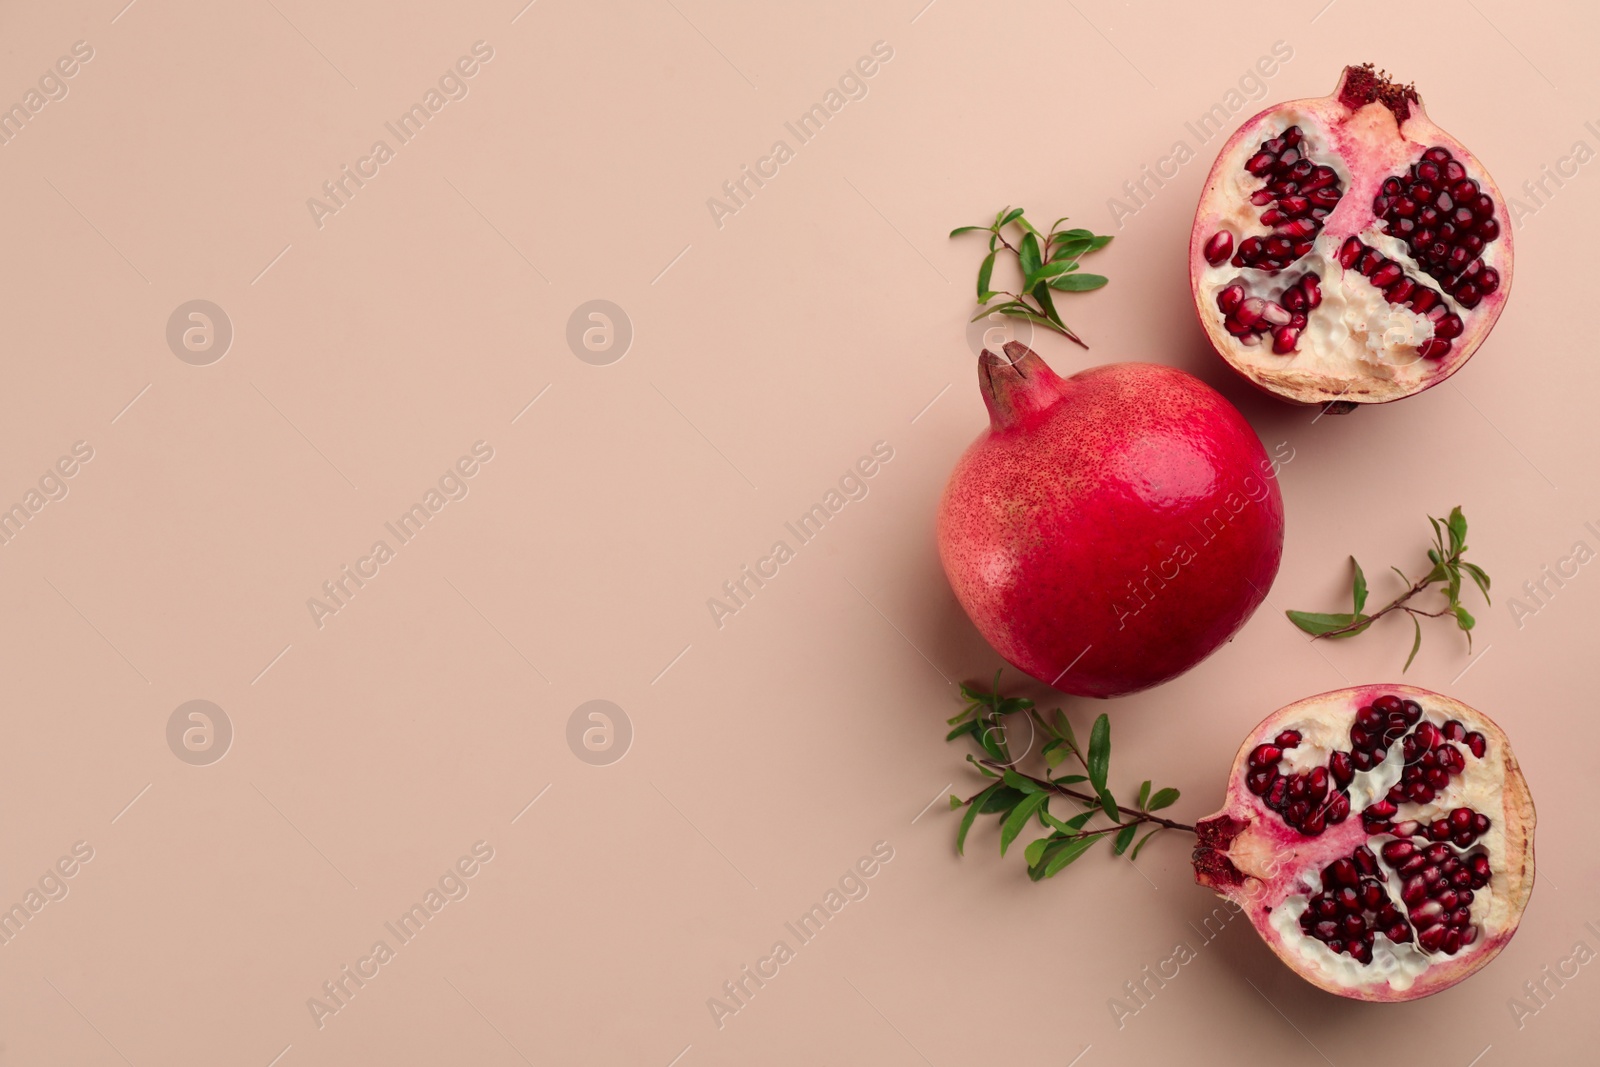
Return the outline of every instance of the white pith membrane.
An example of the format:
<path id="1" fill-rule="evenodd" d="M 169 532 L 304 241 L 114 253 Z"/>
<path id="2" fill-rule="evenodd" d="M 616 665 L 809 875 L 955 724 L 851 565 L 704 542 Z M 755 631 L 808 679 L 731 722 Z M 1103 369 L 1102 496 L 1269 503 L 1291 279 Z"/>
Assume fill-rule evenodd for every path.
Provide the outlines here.
<path id="1" fill-rule="evenodd" d="M 1191 248 L 1191 272 L 1196 305 L 1209 338 L 1227 360 L 1256 385 L 1296 402 L 1384 402 L 1413 394 L 1451 375 L 1471 356 L 1498 316 L 1511 283 L 1510 225 L 1504 198 L 1471 154 L 1427 120 L 1417 101 L 1403 126 L 1383 103 L 1375 101 L 1352 111 L 1332 97 L 1284 104 L 1247 121 L 1217 160 L 1202 198 Z M 1374 214 L 1374 202 L 1387 178 L 1408 179 L 1408 169 L 1433 147 L 1444 147 L 1493 203 L 1500 234 L 1486 241 L 1475 257 L 1499 275 L 1499 285 L 1472 307 L 1463 306 L 1446 285 L 1450 272 L 1435 278 L 1402 240 L 1385 232 L 1388 222 Z M 1343 194 L 1321 223 L 1310 250 L 1277 271 L 1237 265 L 1233 254 L 1213 265 L 1202 252 L 1208 239 L 1226 232 L 1235 251 L 1251 238 L 1266 239 L 1284 230 L 1260 221 L 1263 213 L 1281 206 L 1281 200 L 1258 205 L 1250 199 L 1281 174 L 1252 175 L 1245 165 L 1268 143 L 1299 130 L 1301 159 L 1336 172 Z M 1308 272 L 1317 276 L 1321 303 L 1304 309 L 1305 321 L 1288 353 L 1274 352 L 1274 334 L 1230 334 L 1218 297 L 1232 285 L 1242 286 L 1245 299 L 1259 298 L 1277 305 L 1272 317 L 1282 319 L 1285 296 Z M 1388 301 L 1383 291 L 1354 267 L 1341 267 L 1337 254 L 1351 235 L 1399 267 L 1416 288 L 1429 288 L 1441 298 L 1427 315 Z M 1436 336 L 1439 318 L 1456 315 L 1462 327 L 1443 354 L 1420 355 L 1418 350 Z M 1360 159 L 1360 175 L 1350 170 L 1351 159 Z"/>
<path id="2" fill-rule="evenodd" d="M 1200 823 L 1201 845 L 1195 852 L 1197 880 L 1241 904 L 1268 944 L 1303 977 L 1329 991 L 1366 1000 L 1407 1000 L 1446 988 L 1488 963 L 1514 933 L 1532 888 L 1534 809 L 1507 738 L 1487 716 L 1448 698 L 1409 686 L 1387 685 L 1346 690 L 1303 700 L 1267 718 L 1241 747 L 1230 782 L 1228 809 Z M 1330 755 L 1356 751 L 1351 734 L 1358 710 L 1387 695 L 1418 703 L 1421 717 L 1383 750 L 1383 758 L 1368 770 L 1355 769 L 1348 783 L 1350 816 L 1317 834 L 1304 833 L 1246 784 L 1260 745 L 1275 743 L 1289 730 L 1301 738 L 1271 766 L 1281 779 L 1330 767 Z M 1324 883 L 1323 873 L 1340 860 L 1353 860 L 1360 847 L 1370 850 L 1372 872 L 1386 897 L 1356 909 L 1371 936 L 1369 963 L 1352 952 L 1339 952 L 1301 926 L 1301 918 L 1315 898 L 1332 897 L 1338 884 L 1365 889 L 1365 883 Z M 1451 721 L 1464 765 L 1424 803 L 1401 799 L 1385 824 L 1380 810 L 1371 833 L 1362 815 L 1403 781 L 1406 737 L 1428 722 L 1448 739 Z M 1392 842 L 1406 842 L 1419 853 L 1443 847 L 1464 871 L 1479 854 L 1488 858 L 1487 880 L 1473 879 L 1471 900 L 1447 911 L 1436 900 L 1453 886 L 1426 878 L 1424 872 L 1445 862 L 1437 857 L 1401 876 L 1382 850 Z M 1467 907 L 1474 940 L 1454 951 L 1427 950 L 1418 943 L 1422 929 L 1449 926 L 1460 907 Z M 1487 829 L 1470 833 L 1467 845 L 1431 839 L 1429 825 L 1463 808 L 1488 819 Z M 1405 922 L 1404 936 L 1393 940 L 1384 930 L 1397 924 L 1377 914 L 1390 905 Z M 1421 877 L 1427 893 L 1409 905 L 1404 900 L 1405 883 Z M 1462 738 L 1482 734 L 1484 755 L 1478 758 Z M 1207 831 L 1221 825 L 1220 843 Z M 1413 748 L 1413 764 L 1421 766 L 1421 753 Z"/>

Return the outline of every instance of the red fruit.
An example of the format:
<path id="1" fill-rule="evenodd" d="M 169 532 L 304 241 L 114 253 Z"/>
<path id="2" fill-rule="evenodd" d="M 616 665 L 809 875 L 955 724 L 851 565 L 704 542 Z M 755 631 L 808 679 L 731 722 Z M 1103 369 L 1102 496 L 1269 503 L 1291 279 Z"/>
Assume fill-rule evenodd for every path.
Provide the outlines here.
<path id="1" fill-rule="evenodd" d="M 1283 544 L 1283 506 L 1272 464 L 1252 428 L 1226 400 L 1203 382 L 1172 367 L 1135 363 L 1099 366 L 1062 380 L 1028 347 L 1011 341 L 1003 357 L 984 351 L 978 376 L 992 422 L 959 460 L 939 505 L 938 540 L 942 565 L 960 603 L 988 642 L 1017 668 L 1069 694 L 1109 697 L 1134 692 L 1170 679 L 1196 665 L 1236 632 L 1262 601 L 1277 572 Z"/>
<path id="2" fill-rule="evenodd" d="M 1249 119 L 1222 148 L 1201 197 L 1191 237 L 1190 272 L 1196 309 L 1212 343 L 1227 362 L 1256 386 L 1297 404 L 1337 404 L 1336 410 L 1395 400 L 1434 386 L 1461 368 L 1491 331 L 1509 294 L 1513 261 L 1511 227 L 1501 225 L 1507 202 L 1480 163 L 1464 146 L 1429 120 L 1414 89 L 1391 82 L 1368 66 L 1346 68 L 1333 95 L 1279 104 Z M 1277 324 L 1218 309 L 1217 293 L 1228 286 L 1243 289 L 1237 306 L 1271 301 L 1300 312 L 1301 297 L 1288 295 L 1305 275 L 1335 300 L 1319 313 L 1320 297 L 1304 310 L 1305 322 L 1287 333 Z M 1218 258 L 1223 236 L 1231 253 L 1237 235 L 1238 253 Z"/>
<path id="3" fill-rule="evenodd" d="M 1442 695 L 1403 685 L 1373 685 L 1327 693 L 1284 707 L 1257 726 L 1236 756 L 1223 811 L 1197 824 L 1199 843 L 1193 858 L 1197 881 L 1238 904 L 1273 951 L 1298 974 L 1331 993 L 1368 1001 L 1409 1001 L 1453 986 L 1488 963 L 1514 935 L 1532 891 L 1535 812 L 1525 781 L 1503 732 L 1482 713 Z M 1258 795 L 1244 786 L 1252 754 L 1287 727 L 1303 734 L 1312 750 L 1342 757 L 1359 713 L 1395 712 L 1416 725 L 1390 742 L 1388 752 L 1437 751 L 1451 734 L 1480 737 L 1485 754 L 1451 773 L 1435 802 L 1385 801 L 1400 770 L 1398 757 L 1355 772 L 1347 791 L 1353 803 L 1380 825 L 1375 831 L 1356 819 L 1324 825 L 1303 815 L 1284 794 Z M 1312 776 L 1323 770 L 1285 753 L 1292 775 Z M 1387 819 L 1395 815 L 1416 838 L 1402 839 L 1400 824 L 1390 832 Z"/>

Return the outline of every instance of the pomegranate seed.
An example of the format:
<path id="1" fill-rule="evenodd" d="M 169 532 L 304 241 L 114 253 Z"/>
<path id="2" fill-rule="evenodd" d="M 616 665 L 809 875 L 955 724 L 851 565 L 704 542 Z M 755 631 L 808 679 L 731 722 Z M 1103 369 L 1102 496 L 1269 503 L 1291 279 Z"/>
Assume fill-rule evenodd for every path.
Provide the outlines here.
<path id="1" fill-rule="evenodd" d="M 1480 813 L 1474 813 L 1472 829 L 1475 834 L 1481 835 L 1487 832 L 1491 825 L 1491 822 L 1488 817 Z"/>
<path id="2" fill-rule="evenodd" d="M 1410 279 L 1403 277 L 1385 290 L 1385 298 L 1392 304 L 1403 304 L 1415 289 L 1415 283 Z"/>
<path id="3" fill-rule="evenodd" d="M 1351 756 L 1351 761 L 1356 771 L 1366 771 L 1372 769 L 1375 763 L 1372 753 L 1364 747 L 1353 749 Z"/>
<path id="4" fill-rule="evenodd" d="M 1468 309 L 1475 307 L 1481 300 L 1481 294 L 1476 286 L 1471 283 L 1462 284 L 1456 291 L 1455 295 L 1458 302 Z M 1458 249 L 1456 251 L 1464 254 L 1464 250 Z"/>
<path id="5" fill-rule="evenodd" d="M 1346 785 L 1353 779 L 1353 771 L 1350 753 L 1342 751 L 1336 751 L 1330 755 L 1328 767 L 1335 781 L 1341 786 Z"/>
<path id="6" fill-rule="evenodd" d="M 1301 311 L 1297 311 L 1292 314 L 1287 328 L 1299 331 L 1303 331 L 1308 322 L 1308 318 L 1305 312 Z"/>
<path id="7" fill-rule="evenodd" d="M 1437 163 L 1445 163 L 1452 159 L 1452 154 L 1445 146 L 1436 146 L 1430 148 L 1423 153 L 1423 160 L 1430 161 Z"/>
<path id="8" fill-rule="evenodd" d="M 1252 204 L 1256 206 L 1263 206 L 1272 202 L 1275 198 L 1274 193 L 1269 189 L 1262 189 L 1252 193 L 1250 199 Z"/>
<path id="9" fill-rule="evenodd" d="M 1413 219 L 1418 213 L 1418 203 L 1409 197 L 1401 197 L 1393 202 L 1393 211 L 1400 219 Z"/>
<path id="10" fill-rule="evenodd" d="M 1454 313 L 1449 313 L 1435 326 L 1435 336 L 1447 340 L 1452 339 L 1460 335 L 1463 329 L 1462 319 Z"/>
<path id="11" fill-rule="evenodd" d="M 1424 182 L 1431 183 L 1435 182 L 1441 177 L 1441 170 L 1435 162 L 1427 161 L 1425 156 L 1425 161 L 1415 166 L 1415 172 L 1418 178 Z"/>
<path id="12" fill-rule="evenodd" d="M 1417 939 L 1419 946 L 1426 951 L 1432 952 L 1437 951 L 1441 948 L 1444 942 L 1445 927 L 1434 926 L 1426 929 L 1419 928 Z"/>
<path id="13" fill-rule="evenodd" d="M 1262 320 L 1272 326 L 1286 326 L 1291 318 L 1289 311 L 1278 303 L 1268 301 L 1265 305 L 1262 312 Z"/>
<path id="14" fill-rule="evenodd" d="M 1478 732 L 1472 732 L 1466 735 L 1465 740 L 1474 756 L 1481 759 L 1485 756 L 1487 747 L 1485 736 Z"/>
<path id="15" fill-rule="evenodd" d="M 1283 211 L 1276 207 L 1267 210 L 1260 215 L 1260 220 L 1264 225 L 1275 227 L 1284 222 L 1289 218 Z"/>
<path id="16" fill-rule="evenodd" d="M 1234 242 L 1232 233 L 1224 229 L 1216 232 L 1208 240 L 1205 246 L 1204 253 L 1208 263 L 1214 266 L 1218 266 L 1225 262 L 1232 254 Z"/>
<path id="17" fill-rule="evenodd" d="M 1494 241 L 1499 235 L 1500 229 L 1498 222 L 1493 217 L 1482 220 L 1477 226 L 1475 233 L 1486 242 Z"/>
<path id="18" fill-rule="evenodd" d="M 1326 817 L 1320 810 L 1307 815 L 1300 824 L 1300 828 L 1305 835 L 1312 836 L 1317 836 L 1325 830 L 1326 824 Z"/>
<path id="19" fill-rule="evenodd" d="M 1370 279 L 1374 286 L 1385 289 L 1402 278 L 1404 272 L 1400 265 L 1391 261 L 1386 261 L 1372 272 Z"/>
<path id="20" fill-rule="evenodd" d="M 1440 302 L 1443 298 L 1435 291 L 1426 287 L 1419 287 L 1412 297 L 1410 303 L 1411 309 L 1420 314 L 1424 314 Z"/>
<path id="21" fill-rule="evenodd" d="M 1346 239 L 1338 252 L 1338 260 L 1341 266 L 1347 269 L 1353 266 L 1357 259 L 1365 249 L 1364 244 L 1356 237 L 1352 236 Z"/>
<path id="22" fill-rule="evenodd" d="M 1416 853 L 1416 847 L 1408 841 L 1389 841 L 1382 846 L 1381 853 L 1385 861 L 1393 865 L 1398 865 Z"/>
<path id="23" fill-rule="evenodd" d="M 1267 767 L 1275 764 L 1282 758 L 1282 752 L 1278 747 L 1268 744 L 1261 744 L 1254 749 L 1249 758 L 1250 765 L 1256 767 Z"/>
<path id="24" fill-rule="evenodd" d="M 1425 883 L 1420 875 L 1411 878 L 1404 883 L 1401 894 L 1402 901 L 1409 907 L 1419 906 L 1427 897 L 1427 888 Z M 1415 912 L 1412 916 L 1415 920 Z"/>
<path id="25" fill-rule="evenodd" d="M 1262 768 L 1249 772 L 1246 776 L 1247 788 L 1256 795 L 1261 795 L 1265 793 L 1276 775 L 1272 768 Z"/>
<path id="26" fill-rule="evenodd" d="M 1306 295 L 1308 307 L 1314 309 L 1321 304 L 1320 281 L 1318 275 L 1309 273 L 1302 277 L 1300 284 Z M 1498 276 L 1495 277 L 1496 284 L 1498 284 Z"/>
<path id="27" fill-rule="evenodd" d="M 1499 285 L 1500 279 L 1498 272 L 1492 268 L 1483 268 L 1478 276 L 1477 283 L 1480 290 L 1486 295 L 1496 291 Z"/>
<path id="28" fill-rule="evenodd" d="M 1281 298 L 1282 305 L 1290 311 L 1304 311 L 1307 305 L 1306 296 L 1303 290 L 1297 287 L 1291 287 L 1284 292 Z"/>
<path id="29" fill-rule="evenodd" d="M 1450 350 L 1451 345 L 1449 341 L 1435 337 L 1429 339 L 1417 348 L 1417 353 L 1420 358 L 1440 358 Z"/>
<path id="30" fill-rule="evenodd" d="M 1237 317 L 1239 322 L 1248 327 L 1253 327 L 1261 318 L 1267 303 L 1262 297 L 1249 297 L 1243 301 L 1238 310 Z"/>
<path id="31" fill-rule="evenodd" d="M 1364 275 L 1369 275 L 1385 262 L 1385 258 L 1375 249 L 1369 247 L 1364 249 L 1356 265 L 1358 271 Z"/>
<path id="32" fill-rule="evenodd" d="M 1275 153 L 1268 151 L 1264 146 L 1263 150 L 1252 156 L 1245 165 L 1245 169 L 1254 176 L 1260 177 L 1269 171 L 1276 162 Z"/>
<path id="33" fill-rule="evenodd" d="M 1446 722 L 1442 729 L 1443 738 L 1449 741 L 1461 741 L 1465 739 L 1467 732 L 1465 726 L 1458 720 L 1453 719 Z"/>
<path id="34" fill-rule="evenodd" d="M 1245 297 L 1245 291 L 1242 285 L 1234 284 L 1224 288 L 1219 292 L 1217 300 L 1219 309 L 1223 311 L 1225 315 L 1232 315 L 1241 305 Z"/>
<path id="35" fill-rule="evenodd" d="M 1407 820 L 1396 824 L 1394 830 L 1395 835 L 1401 837 L 1410 837 L 1415 835 L 1418 831 L 1420 824 L 1415 820 Z"/>

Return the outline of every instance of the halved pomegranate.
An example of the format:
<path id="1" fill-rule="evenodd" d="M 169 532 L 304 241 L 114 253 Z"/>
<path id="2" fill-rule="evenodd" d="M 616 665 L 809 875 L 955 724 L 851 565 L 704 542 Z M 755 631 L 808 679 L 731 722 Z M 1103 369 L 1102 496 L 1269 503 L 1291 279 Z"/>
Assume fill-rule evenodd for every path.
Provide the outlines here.
<path id="1" fill-rule="evenodd" d="M 1416 687 L 1387 684 L 1345 689 L 1302 700 L 1273 713 L 1254 730 L 1235 758 L 1224 811 L 1200 822 L 1193 860 L 1197 881 L 1239 904 L 1272 950 L 1302 977 L 1331 993 L 1369 1001 L 1408 1001 L 1446 989 L 1483 967 L 1513 937 L 1532 890 L 1535 811 L 1526 783 L 1504 734 L 1486 715 L 1447 697 Z"/>
<path id="2" fill-rule="evenodd" d="M 1399 399 L 1438 384 L 1460 368 L 1488 335 L 1507 300 L 1512 278 L 1512 238 L 1502 196 L 1484 168 L 1462 144 L 1429 121 L 1416 91 L 1367 66 L 1347 67 L 1333 95 L 1279 104 L 1249 119 L 1223 147 L 1200 198 L 1190 245 L 1191 288 L 1202 325 L 1219 353 L 1253 384 L 1286 399 L 1305 404 L 1337 403 L 1340 410 Z"/>

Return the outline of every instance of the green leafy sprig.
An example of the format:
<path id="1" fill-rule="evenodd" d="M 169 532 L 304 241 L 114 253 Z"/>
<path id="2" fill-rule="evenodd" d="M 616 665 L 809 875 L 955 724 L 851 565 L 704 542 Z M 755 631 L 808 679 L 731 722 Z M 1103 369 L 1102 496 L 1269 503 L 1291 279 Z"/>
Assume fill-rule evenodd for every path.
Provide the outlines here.
<path id="1" fill-rule="evenodd" d="M 968 702 L 962 712 L 947 721 L 953 725 L 946 740 L 970 736 L 983 751 L 984 757 L 966 756 L 981 774 L 994 781 L 966 800 L 950 796 L 951 811 L 966 807 L 955 842 L 959 853 L 979 815 L 996 815 L 1000 826 L 1000 849 L 1002 856 L 1033 820 L 1048 832 L 1024 847 L 1029 877 L 1035 881 L 1053 877 L 1103 839 L 1114 836 L 1113 854 L 1121 856 L 1132 846 L 1131 858 L 1136 857 L 1146 842 L 1163 829 L 1194 831 L 1195 827 L 1152 814 L 1178 801 L 1180 791 L 1169 787 L 1152 792 L 1152 781 L 1142 782 L 1135 806 L 1120 805 L 1107 785 L 1111 747 L 1109 717 L 1101 713 L 1091 728 L 1087 750 L 1080 746 L 1065 714 L 1059 708 L 1042 715 L 1029 698 L 1000 696 L 998 671 L 992 692 L 964 683 L 960 689 Z M 1016 764 L 1029 753 L 1012 758 L 1008 719 L 1020 715 L 1035 733 L 1047 739 L 1039 754 L 1045 766 L 1041 776 L 1023 773 Z M 1049 809 L 1053 802 L 1059 802 L 1072 813 L 1063 819 Z M 1071 760 L 1082 773 L 1054 773 Z M 1135 845 L 1134 840 L 1143 826 L 1151 827 Z M 1097 817 L 1107 820 L 1108 825 L 1090 826 Z M 1072 788 L 1087 783 L 1088 790 Z"/>
<path id="2" fill-rule="evenodd" d="M 1422 636 L 1419 619 L 1453 616 L 1467 638 L 1469 652 L 1475 619 L 1460 601 L 1463 571 L 1471 578 L 1489 603 L 1490 578 L 1482 568 L 1465 560 L 1467 523 L 1459 505 L 1444 519 L 1430 517 L 1436 544 L 1426 552 L 1433 568 L 1414 582 L 1397 568 L 1391 567 L 1407 587 L 1398 597 L 1373 614 L 1363 613 L 1368 591 L 1364 573 L 1353 556 L 1353 612 L 1332 614 L 1291 611 L 1285 612 L 1292 623 L 1315 638 L 1346 638 L 1362 633 L 1381 617 L 1396 610 L 1408 613 L 1414 626 L 1415 636 L 1404 670 L 1409 669 L 1420 646 Z M 1445 607 L 1438 611 L 1429 612 L 1407 605 L 1408 601 L 1428 586 L 1444 582 Z"/>
<path id="3" fill-rule="evenodd" d="M 1053 303 L 1052 291 L 1079 292 L 1094 290 L 1107 285 L 1107 277 L 1077 272 L 1079 257 L 1104 247 L 1114 239 L 1110 236 L 1098 236 L 1086 229 L 1057 230 L 1066 217 L 1056 220 L 1047 233 L 1041 233 L 1025 218 L 1023 208 L 1002 208 L 991 225 L 965 226 L 951 230 L 951 238 L 967 232 L 981 231 L 989 234 L 989 251 L 979 269 L 976 288 L 978 301 L 983 307 L 971 321 L 996 312 L 1025 320 L 1058 332 L 1087 350 L 1087 344 L 1063 322 Z M 995 264 L 1002 249 L 1013 253 L 1023 276 L 1021 292 L 989 289 Z M 1008 240 L 1005 231 L 1011 225 L 1021 232 L 1015 245 Z M 999 295 L 1010 298 L 991 308 L 988 303 Z"/>

